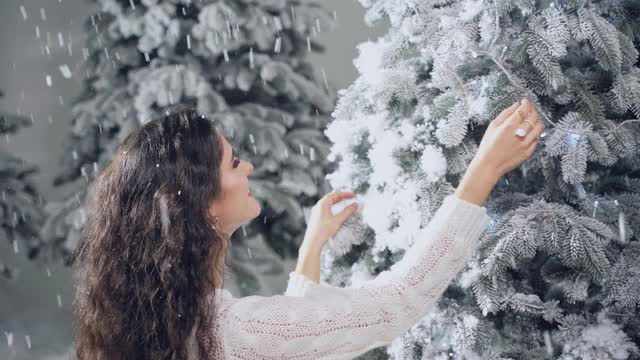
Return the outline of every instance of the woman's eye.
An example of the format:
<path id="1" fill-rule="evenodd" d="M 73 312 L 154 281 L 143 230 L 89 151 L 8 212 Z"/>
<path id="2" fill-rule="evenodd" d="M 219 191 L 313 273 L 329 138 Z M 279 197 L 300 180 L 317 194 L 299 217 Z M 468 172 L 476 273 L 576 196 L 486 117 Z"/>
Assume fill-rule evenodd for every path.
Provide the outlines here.
<path id="1" fill-rule="evenodd" d="M 236 157 L 235 159 L 234 157 L 233 167 L 235 168 L 239 165 L 240 159 Z"/>

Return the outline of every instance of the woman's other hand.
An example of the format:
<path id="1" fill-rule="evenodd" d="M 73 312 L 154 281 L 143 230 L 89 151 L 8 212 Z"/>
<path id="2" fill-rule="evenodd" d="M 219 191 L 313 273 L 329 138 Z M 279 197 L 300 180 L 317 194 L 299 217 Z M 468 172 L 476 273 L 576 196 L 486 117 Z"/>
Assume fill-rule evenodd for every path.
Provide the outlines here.
<path id="1" fill-rule="evenodd" d="M 473 161 L 482 163 L 487 167 L 494 169 L 499 177 L 509 172 L 530 158 L 537 146 L 539 136 L 544 129 L 538 113 L 529 100 L 524 99 L 520 105 L 517 103 L 506 109 L 495 119 L 490 123 L 482 139 Z M 525 136 L 516 135 L 520 134 Z"/>
<path id="2" fill-rule="evenodd" d="M 528 159 L 537 147 L 539 134 L 543 131 L 544 127 L 540 120 L 539 115 L 529 101 L 525 99 L 521 105 L 517 103 L 506 109 L 495 119 L 490 123 L 482 139 L 476 154 L 455 191 L 455 195 L 464 200 L 482 206 L 495 185 L 501 177 Z M 525 135 L 520 137 L 516 132 L 520 133 L 524 130 Z"/>
<path id="3" fill-rule="evenodd" d="M 330 192 L 324 196 L 312 207 L 307 229 L 299 252 L 314 252 L 319 254 L 328 240 L 333 237 L 346 220 L 357 210 L 357 203 L 350 204 L 341 211 L 334 215 L 331 210 L 331 206 L 345 199 L 353 198 L 356 194 L 352 192 Z"/>

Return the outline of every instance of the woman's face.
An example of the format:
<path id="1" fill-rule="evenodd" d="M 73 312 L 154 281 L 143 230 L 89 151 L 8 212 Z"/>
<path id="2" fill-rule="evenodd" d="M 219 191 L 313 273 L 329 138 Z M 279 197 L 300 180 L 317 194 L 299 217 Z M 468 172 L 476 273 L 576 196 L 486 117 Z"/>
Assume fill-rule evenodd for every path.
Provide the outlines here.
<path id="1" fill-rule="evenodd" d="M 212 214 L 218 217 L 223 231 L 229 236 L 242 225 L 257 217 L 261 213 L 261 208 L 258 202 L 250 193 L 248 176 L 253 172 L 254 167 L 250 162 L 239 159 L 236 154 L 232 146 L 226 139 L 218 129 L 216 132 L 220 138 L 223 146 L 223 155 L 220 169 L 221 183 L 221 194 L 214 202 L 211 209 Z"/>

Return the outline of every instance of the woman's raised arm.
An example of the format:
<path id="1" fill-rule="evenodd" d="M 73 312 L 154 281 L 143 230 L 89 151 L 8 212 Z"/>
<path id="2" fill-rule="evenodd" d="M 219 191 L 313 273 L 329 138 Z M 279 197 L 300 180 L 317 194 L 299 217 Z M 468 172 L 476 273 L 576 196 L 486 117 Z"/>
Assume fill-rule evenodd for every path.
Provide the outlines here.
<path id="1" fill-rule="evenodd" d="M 537 146 L 538 138 L 544 127 L 539 120 L 539 115 L 529 101 L 525 99 L 521 104 L 516 103 L 499 114 L 488 126 L 475 156 L 456 189 L 455 194 L 458 198 L 477 205 L 482 206 L 493 188 L 501 176 L 514 168 L 530 157 Z M 355 208 L 348 207 L 336 216 L 330 215 L 329 206 L 335 202 L 347 197 L 352 197 L 346 192 L 329 194 L 336 199 L 331 199 L 326 196 L 318 202 L 315 208 L 315 217 L 311 219 L 311 229 L 323 228 L 323 231 L 309 230 L 306 234 L 300 250 L 296 269 L 289 274 L 289 280 L 285 294 L 292 296 L 303 296 L 307 289 L 319 283 L 321 249 L 329 238 L 333 236 L 343 222 L 354 212 Z M 318 226 L 322 223 L 330 223 L 334 226 Z M 518 132 L 528 129 L 523 136 Z"/>

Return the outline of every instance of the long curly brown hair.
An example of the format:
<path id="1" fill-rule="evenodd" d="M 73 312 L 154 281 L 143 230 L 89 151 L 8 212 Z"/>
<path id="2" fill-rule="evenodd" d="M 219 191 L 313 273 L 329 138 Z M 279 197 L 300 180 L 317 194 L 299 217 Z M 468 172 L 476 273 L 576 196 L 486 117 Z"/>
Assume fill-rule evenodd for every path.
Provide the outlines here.
<path id="1" fill-rule="evenodd" d="M 190 109 L 182 109 L 147 123 L 129 134 L 119 146 L 113 159 L 92 185 L 85 205 L 87 217 L 79 245 L 72 259 L 77 268 L 78 282 L 73 304 L 74 330 L 74 354 L 76 359 L 187 359 L 187 340 L 196 325 L 197 331 L 197 346 L 201 354 L 207 353 L 202 339 L 213 336 L 198 324 L 203 319 L 211 319 L 216 307 L 206 298 L 216 287 L 214 270 L 221 274 L 226 269 L 225 252 L 230 238 L 215 229 L 215 220 L 207 209 L 221 192 L 220 175 L 223 147 L 213 122 Z"/>

